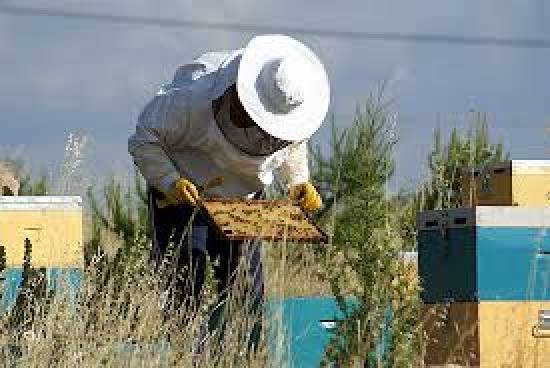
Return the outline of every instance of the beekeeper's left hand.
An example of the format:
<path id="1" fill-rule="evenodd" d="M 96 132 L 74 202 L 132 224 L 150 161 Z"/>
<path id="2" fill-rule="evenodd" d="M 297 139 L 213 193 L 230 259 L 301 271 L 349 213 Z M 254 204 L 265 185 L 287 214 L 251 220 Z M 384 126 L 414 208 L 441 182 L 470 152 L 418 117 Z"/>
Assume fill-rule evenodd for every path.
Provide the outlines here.
<path id="1" fill-rule="evenodd" d="M 296 184 L 296 185 L 290 187 L 289 194 L 289 198 L 294 201 L 298 201 L 301 207 L 308 211 L 316 211 L 320 209 L 322 205 L 322 201 L 320 196 L 316 189 L 311 183 L 307 182 L 307 183 Z"/>

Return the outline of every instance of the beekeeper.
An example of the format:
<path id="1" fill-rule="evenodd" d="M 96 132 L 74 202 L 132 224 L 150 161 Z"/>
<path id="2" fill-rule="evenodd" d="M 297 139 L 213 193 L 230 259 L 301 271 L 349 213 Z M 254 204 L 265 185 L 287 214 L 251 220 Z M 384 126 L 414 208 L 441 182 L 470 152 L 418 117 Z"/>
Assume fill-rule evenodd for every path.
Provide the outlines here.
<path id="1" fill-rule="evenodd" d="M 307 150 L 307 141 L 323 122 L 329 105 L 329 85 L 325 69 L 314 53 L 305 45 L 290 37 L 281 35 L 264 35 L 255 37 L 242 49 L 224 52 L 209 52 L 178 68 L 171 83 L 162 86 L 140 114 L 135 133 L 129 138 L 128 149 L 149 187 L 149 208 L 153 230 L 152 259 L 158 267 L 164 258 L 169 242 L 173 241 L 180 246 L 180 277 L 186 265 L 193 265 L 190 286 L 183 276 L 174 281 L 174 302 L 176 307 L 185 301 L 197 301 L 203 284 L 206 255 L 218 259 L 215 274 L 219 282 L 218 291 L 222 299 L 231 286 L 232 276 L 240 259 L 246 255 L 252 278 L 252 290 L 256 298 L 261 299 L 263 295 L 263 278 L 258 247 L 225 242 L 216 235 L 200 212 L 193 214 L 194 207 L 199 199 L 199 188 L 214 177 L 223 176 L 223 183 L 207 192 L 211 196 L 262 198 L 264 187 L 272 182 L 276 171 L 288 185 L 290 198 L 300 202 L 305 210 L 316 211 L 321 205 L 320 196 L 309 181 Z M 193 227 L 191 233 L 185 230 L 191 219 Z M 168 201 L 172 205 L 161 207 L 159 201 Z"/>

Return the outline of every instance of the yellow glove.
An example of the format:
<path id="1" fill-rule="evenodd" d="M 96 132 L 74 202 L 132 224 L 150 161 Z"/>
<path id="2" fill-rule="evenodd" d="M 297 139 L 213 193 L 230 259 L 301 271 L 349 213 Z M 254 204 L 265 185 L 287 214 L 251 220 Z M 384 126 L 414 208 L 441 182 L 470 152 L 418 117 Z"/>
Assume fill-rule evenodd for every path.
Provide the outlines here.
<path id="1" fill-rule="evenodd" d="M 203 192 L 215 187 L 222 185 L 224 181 L 224 177 L 218 176 L 211 179 L 201 186 L 196 187 L 191 181 L 182 178 L 178 180 L 171 191 L 165 194 L 166 198 L 162 200 L 157 200 L 157 204 L 160 209 L 170 205 L 177 205 L 183 203 L 194 205 L 196 205 L 201 201 L 200 194 Z"/>
<path id="2" fill-rule="evenodd" d="M 311 183 L 307 182 L 308 183 L 303 183 L 292 186 L 289 191 L 289 198 L 294 201 L 298 201 L 298 202 L 305 210 L 310 211 L 316 211 L 320 209 L 322 204 L 322 201 L 320 196 L 315 188 Z"/>
<path id="3" fill-rule="evenodd" d="M 200 200 L 199 192 L 195 186 L 192 182 L 186 179 L 181 178 L 176 181 L 173 189 L 168 193 L 166 195 L 169 203 L 172 204 L 178 203 L 189 204 L 195 206 Z"/>

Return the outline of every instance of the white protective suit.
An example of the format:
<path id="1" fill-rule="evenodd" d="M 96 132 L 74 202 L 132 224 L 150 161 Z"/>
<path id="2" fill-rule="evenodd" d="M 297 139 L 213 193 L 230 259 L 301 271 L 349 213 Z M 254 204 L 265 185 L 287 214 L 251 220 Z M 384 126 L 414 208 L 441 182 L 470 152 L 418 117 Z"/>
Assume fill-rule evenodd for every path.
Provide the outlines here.
<path id="1" fill-rule="evenodd" d="M 309 174 L 307 160 L 307 140 L 294 143 L 268 156 L 251 156 L 239 150 L 225 138 L 214 118 L 212 108 L 212 101 L 223 95 L 226 89 L 236 82 L 242 49 L 233 51 L 205 53 L 194 61 L 178 68 L 171 83 L 163 86 L 140 114 L 135 133 L 128 139 L 128 149 L 140 171 L 149 184 L 165 192 L 172 188 L 176 180 L 181 177 L 187 178 L 197 185 L 201 185 L 213 177 L 223 176 L 225 180 L 222 186 L 208 190 L 211 195 L 228 197 L 247 196 L 261 189 L 272 182 L 274 170 L 278 169 L 282 179 L 291 185 L 309 181 Z"/>

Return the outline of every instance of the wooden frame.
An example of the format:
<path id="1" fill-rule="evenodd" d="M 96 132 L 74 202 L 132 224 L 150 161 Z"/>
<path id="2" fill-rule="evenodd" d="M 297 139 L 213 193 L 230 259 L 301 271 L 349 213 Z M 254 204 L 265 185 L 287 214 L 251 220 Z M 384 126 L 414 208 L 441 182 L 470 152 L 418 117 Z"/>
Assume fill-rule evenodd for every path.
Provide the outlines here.
<path id="1" fill-rule="evenodd" d="M 267 200 L 215 198 L 209 198 L 202 201 L 203 210 L 213 225 L 224 238 L 232 240 L 257 240 L 284 241 L 295 243 L 316 243 L 325 244 L 329 243 L 329 238 L 303 209 L 298 205 L 289 200 Z"/>

